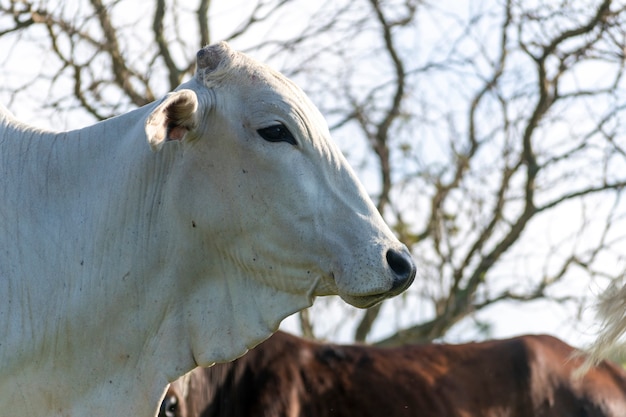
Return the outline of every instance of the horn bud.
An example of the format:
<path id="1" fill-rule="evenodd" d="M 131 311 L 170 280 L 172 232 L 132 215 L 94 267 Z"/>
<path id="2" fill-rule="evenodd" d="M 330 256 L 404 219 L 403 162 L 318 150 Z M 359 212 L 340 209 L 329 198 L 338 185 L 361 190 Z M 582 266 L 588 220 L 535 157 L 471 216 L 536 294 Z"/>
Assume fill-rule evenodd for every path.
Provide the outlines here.
<path id="1" fill-rule="evenodd" d="M 196 58 L 197 60 L 197 70 L 212 71 L 216 69 L 222 61 L 230 52 L 230 48 L 226 42 L 222 42 L 207 46 L 198 51 Z"/>

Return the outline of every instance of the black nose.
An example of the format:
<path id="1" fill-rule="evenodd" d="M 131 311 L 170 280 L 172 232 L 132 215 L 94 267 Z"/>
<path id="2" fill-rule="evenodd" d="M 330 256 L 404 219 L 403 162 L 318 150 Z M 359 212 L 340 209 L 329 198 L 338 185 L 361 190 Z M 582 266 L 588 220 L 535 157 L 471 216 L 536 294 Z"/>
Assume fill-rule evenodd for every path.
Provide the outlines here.
<path id="1" fill-rule="evenodd" d="M 416 267 L 411 257 L 407 251 L 400 252 L 393 249 L 389 249 L 386 254 L 386 259 L 390 267 L 395 274 L 395 280 L 393 285 L 393 289 L 402 291 L 410 286 L 414 279 L 416 274 Z"/>

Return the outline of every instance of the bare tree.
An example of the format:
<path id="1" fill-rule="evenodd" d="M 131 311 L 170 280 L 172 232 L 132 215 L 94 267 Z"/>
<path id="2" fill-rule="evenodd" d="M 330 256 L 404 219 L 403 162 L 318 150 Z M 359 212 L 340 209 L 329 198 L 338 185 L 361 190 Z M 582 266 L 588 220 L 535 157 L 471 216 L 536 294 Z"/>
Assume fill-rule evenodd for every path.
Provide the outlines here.
<path id="1" fill-rule="evenodd" d="M 453 325 L 471 313 L 503 300 L 525 301 L 554 296 L 549 291 L 554 284 L 570 277 L 573 268 L 581 269 L 590 277 L 598 273 L 596 259 L 624 237 L 611 230 L 623 221 L 625 207 L 620 200 L 626 177 L 620 167 L 624 167 L 624 137 L 619 128 L 624 102 L 618 91 L 622 80 L 624 40 L 624 6 L 605 0 L 592 8 L 576 9 L 574 2 L 557 5 L 549 2 L 530 10 L 512 0 L 496 6 L 500 9 L 472 10 L 460 22 L 459 36 L 453 39 L 442 58 L 424 62 L 421 67 L 405 68 L 397 55 L 400 33 L 391 36 L 394 25 L 412 20 L 410 15 L 391 23 L 386 19 L 380 1 L 371 1 L 385 41 L 381 53 L 387 53 L 395 74 L 396 97 L 403 94 L 404 86 L 438 71 L 445 71 L 453 79 L 460 76 L 466 85 L 461 106 L 453 105 L 433 115 L 442 119 L 432 124 L 440 129 L 439 140 L 448 135 L 445 166 L 421 164 L 399 183 L 418 183 L 429 195 L 418 208 L 429 213 L 422 222 L 407 222 L 413 208 L 395 209 L 398 230 L 421 259 L 421 264 L 430 266 L 424 273 L 428 281 L 435 282 L 439 290 L 426 295 L 436 308 L 434 317 L 399 331 L 384 342 L 391 344 L 430 340 L 440 337 Z M 607 214 L 601 219 L 586 218 L 589 214 L 574 219 L 573 236 L 550 268 L 541 276 L 522 277 L 527 284 L 498 289 L 495 283 L 502 271 L 495 267 L 513 249 L 524 245 L 524 233 L 532 222 L 550 210 L 571 210 L 572 203 L 586 206 L 599 199 L 609 206 Z M 385 116 L 368 124 L 357 118 L 380 160 L 382 186 L 380 202 L 398 207 L 405 195 L 393 192 L 386 184 L 392 164 L 385 152 L 377 151 L 382 141 L 388 146 L 396 135 L 388 133 L 390 118 L 400 129 L 404 122 L 396 99 L 382 111 Z M 364 340 L 378 310 L 372 309 L 357 328 L 356 339 Z M 586 81 L 585 65 L 595 64 L 605 75 L 594 83 Z M 418 113 L 408 117 L 411 121 L 424 120 L 422 111 L 433 102 L 424 102 Z M 486 45 L 481 37 L 488 26 L 492 44 Z M 597 228 L 595 242 L 583 245 L 594 233 L 591 228 Z M 570 124 L 566 132 L 559 132 L 562 123 Z M 405 7 L 406 13 L 414 13 L 418 8 Z M 362 110 L 371 104 L 365 102 L 358 106 Z M 417 132 L 425 130 L 413 125 Z"/>
<path id="2" fill-rule="evenodd" d="M 584 298 L 572 283 L 613 280 L 623 272 L 626 207 L 621 197 L 626 180 L 624 53 L 626 46 L 626 7 L 617 1 L 564 2 L 544 1 L 529 5 L 514 0 L 490 1 L 448 6 L 417 0 L 382 0 L 330 1 L 314 6 L 302 0 L 259 0 L 240 12 L 237 22 L 217 36 L 212 35 L 223 15 L 210 0 L 168 2 L 157 0 L 148 13 L 128 13 L 134 2 L 92 0 L 72 3 L 0 0 L 0 55 L 10 81 L 0 85 L 0 97 L 10 105 L 31 96 L 28 106 L 40 114 L 67 114 L 88 124 L 150 102 L 173 88 L 192 73 L 195 51 L 202 45 L 222 38 L 278 67 L 297 79 L 323 110 L 339 143 L 360 171 L 383 214 L 411 249 L 421 268 L 415 285 L 402 298 L 385 303 L 409 318 L 380 344 L 397 344 L 441 338 L 456 323 L 503 301 L 551 300 L 557 303 Z M 361 314 L 337 306 L 354 324 L 354 340 L 366 340 L 380 321 L 381 304 Z M 26 76 L 11 66 L 24 44 L 41 55 L 42 66 Z M 314 313 L 301 315 L 303 333 L 320 336 Z M 423 305 L 427 313 L 417 313 L 408 306 Z"/>

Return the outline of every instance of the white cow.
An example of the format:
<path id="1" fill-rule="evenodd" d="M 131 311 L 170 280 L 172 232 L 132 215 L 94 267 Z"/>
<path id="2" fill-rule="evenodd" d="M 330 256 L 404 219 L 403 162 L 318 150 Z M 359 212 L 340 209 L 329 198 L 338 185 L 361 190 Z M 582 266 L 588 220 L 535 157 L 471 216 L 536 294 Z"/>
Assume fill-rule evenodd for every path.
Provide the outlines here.
<path id="1" fill-rule="evenodd" d="M 390 232 L 330 137 L 322 116 L 300 89 L 286 78 L 221 43 L 199 51 L 195 77 L 158 102 L 81 130 L 57 133 L 41 131 L 17 122 L 5 109 L 0 112 L 0 417 L 103 416 L 153 417 L 166 384 L 195 367 L 231 360 L 268 337 L 285 317 L 311 304 L 316 295 L 338 294 L 350 304 L 364 308 L 404 290 L 414 278 L 415 268 L 406 249 Z"/>

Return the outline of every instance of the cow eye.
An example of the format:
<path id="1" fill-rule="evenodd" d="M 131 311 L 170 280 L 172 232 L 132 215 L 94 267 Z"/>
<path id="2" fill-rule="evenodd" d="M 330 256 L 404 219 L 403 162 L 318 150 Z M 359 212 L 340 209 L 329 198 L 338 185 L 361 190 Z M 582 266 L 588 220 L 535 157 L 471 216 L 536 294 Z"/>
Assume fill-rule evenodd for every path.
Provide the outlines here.
<path id="1" fill-rule="evenodd" d="M 282 124 L 277 124 L 265 128 L 259 129 L 257 131 L 261 137 L 267 141 L 272 142 L 285 142 L 289 143 L 293 145 L 297 145 L 296 141 L 294 137 L 290 131 Z"/>

